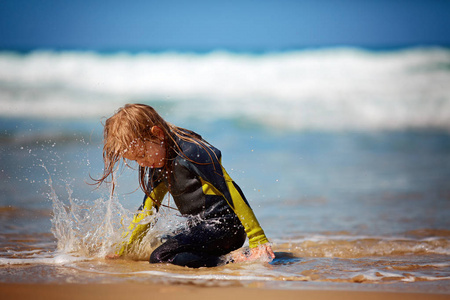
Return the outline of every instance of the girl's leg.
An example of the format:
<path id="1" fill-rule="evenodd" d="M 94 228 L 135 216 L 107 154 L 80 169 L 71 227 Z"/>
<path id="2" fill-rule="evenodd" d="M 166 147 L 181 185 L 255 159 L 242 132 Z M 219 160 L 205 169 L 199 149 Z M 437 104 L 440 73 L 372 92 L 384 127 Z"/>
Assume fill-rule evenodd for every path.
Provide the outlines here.
<path id="1" fill-rule="evenodd" d="M 221 265 L 221 256 L 241 247 L 246 239 L 246 235 L 243 226 L 239 222 L 234 222 L 212 223 L 208 223 L 204 222 L 191 227 L 171 238 L 154 250 L 150 257 L 150 263 L 159 263 L 163 262 L 168 263 L 195 268 L 202 267 L 211 267 Z"/>

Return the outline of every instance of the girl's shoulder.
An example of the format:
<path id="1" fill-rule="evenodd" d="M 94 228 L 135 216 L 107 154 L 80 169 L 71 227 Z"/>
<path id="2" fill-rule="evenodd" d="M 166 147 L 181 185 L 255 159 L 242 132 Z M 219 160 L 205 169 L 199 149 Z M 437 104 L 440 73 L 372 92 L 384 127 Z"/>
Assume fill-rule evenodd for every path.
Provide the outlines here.
<path id="1" fill-rule="evenodd" d="M 179 137 L 177 143 L 178 145 L 177 158 L 182 160 L 186 160 L 195 163 L 214 163 L 220 161 L 221 155 L 220 150 L 216 148 L 204 140 L 202 139 L 198 139 L 186 140 Z"/>

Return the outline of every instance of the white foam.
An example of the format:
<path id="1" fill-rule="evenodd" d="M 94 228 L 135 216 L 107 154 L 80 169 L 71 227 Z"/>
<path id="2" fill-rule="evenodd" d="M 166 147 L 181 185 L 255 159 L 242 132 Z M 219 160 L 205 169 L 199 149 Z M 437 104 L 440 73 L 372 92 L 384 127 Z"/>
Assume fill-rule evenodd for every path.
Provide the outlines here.
<path id="1" fill-rule="evenodd" d="M 145 274 L 155 276 L 169 277 L 172 279 L 184 279 L 207 280 L 217 280 L 238 281 L 269 281 L 274 279 L 270 276 L 246 275 L 235 275 L 213 274 L 185 274 L 173 273 L 157 271 L 139 271 L 132 274 Z"/>
<path id="2" fill-rule="evenodd" d="M 170 114 L 175 118 L 191 118 L 200 114 L 211 119 L 224 118 L 244 118 L 263 124 L 293 129 L 316 128 L 330 129 L 351 128 L 384 129 L 436 127 L 450 129 L 450 54 L 450 50 L 437 48 L 416 49 L 388 52 L 373 52 L 344 48 L 274 53 L 256 55 L 219 52 L 205 54 L 155 53 L 102 55 L 89 52 L 34 52 L 27 55 L 0 52 L 0 116 L 45 117 L 99 117 L 112 114 L 120 105 L 129 102 L 156 102 L 171 105 Z"/>
<path id="3" fill-rule="evenodd" d="M 436 276 L 422 276 L 418 277 L 418 279 L 431 281 L 446 280 L 450 280 L 450 276 L 444 276 L 440 277 Z"/>
<path id="4" fill-rule="evenodd" d="M 54 253 L 45 255 L 40 255 L 36 257 L 28 258 L 0 258 L 0 265 L 20 265 L 27 264 L 27 265 L 31 264 L 35 265 L 42 264 L 58 265 L 62 265 L 75 262 L 84 261 L 90 260 L 91 258 L 84 257 L 80 256 L 73 256 L 69 254 L 62 253 L 56 252 L 58 253 Z"/>

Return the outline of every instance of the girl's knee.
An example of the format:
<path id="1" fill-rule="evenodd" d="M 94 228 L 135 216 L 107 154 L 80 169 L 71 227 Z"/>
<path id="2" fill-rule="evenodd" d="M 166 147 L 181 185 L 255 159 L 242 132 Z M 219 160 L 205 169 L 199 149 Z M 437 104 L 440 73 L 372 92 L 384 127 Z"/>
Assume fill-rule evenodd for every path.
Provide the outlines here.
<path id="1" fill-rule="evenodd" d="M 149 260 L 150 263 L 162 263 L 171 262 L 176 254 L 179 252 L 179 246 L 176 240 L 170 239 L 164 243 L 154 250 L 151 254 Z"/>
<path id="2" fill-rule="evenodd" d="M 150 256 L 149 261 L 149 263 L 160 263 L 164 262 L 159 254 L 156 250 L 155 251 L 154 250 Z"/>

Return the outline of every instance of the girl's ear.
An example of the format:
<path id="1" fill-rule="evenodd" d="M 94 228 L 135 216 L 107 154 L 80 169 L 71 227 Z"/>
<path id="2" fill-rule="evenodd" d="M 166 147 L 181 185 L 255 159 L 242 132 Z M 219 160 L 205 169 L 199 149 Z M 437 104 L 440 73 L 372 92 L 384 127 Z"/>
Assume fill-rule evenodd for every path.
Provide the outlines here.
<path id="1" fill-rule="evenodd" d="M 164 141 L 164 137 L 165 138 L 163 130 L 159 127 L 157 126 L 153 126 L 151 129 L 151 133 L 159 139 L 159 140 Z"/>

